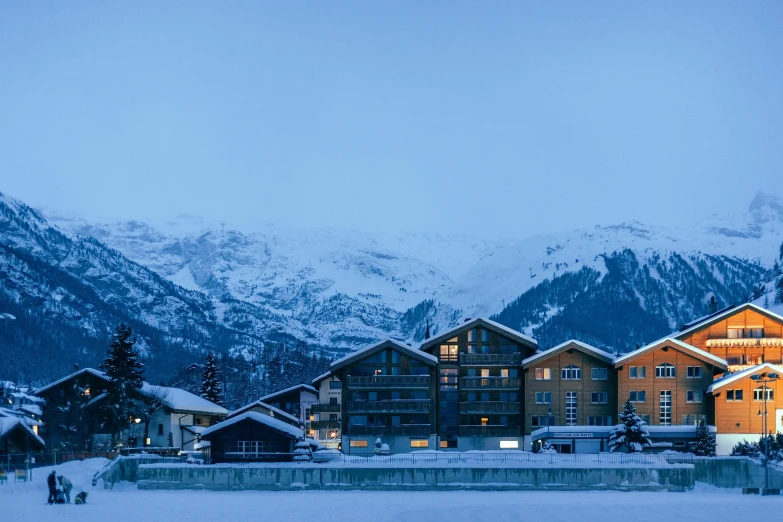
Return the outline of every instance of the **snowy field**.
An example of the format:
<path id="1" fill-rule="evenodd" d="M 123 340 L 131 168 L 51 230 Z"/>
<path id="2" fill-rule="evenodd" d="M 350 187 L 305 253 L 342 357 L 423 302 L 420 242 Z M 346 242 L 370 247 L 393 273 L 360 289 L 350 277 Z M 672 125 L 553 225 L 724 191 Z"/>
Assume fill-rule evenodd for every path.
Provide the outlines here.
<path id="1" fill-rule="evenodd" d="M 383 522 L 453 521 L 490 522 L 516 521 L 528 517 L 538 520 L 557 521 L 591 520 L 627 522 L 631 513 L 635 522 L 670 520 L 717 522 L 733 522 L 759 510 L 779 510 L 783 505 L 781 497 L 742 496 L 738 490 L 726 490 L 703 485 L 688 493 L 563 492 L 360 492 L 333 491 L 263 492 L 140 491 L 132 484 L 123 484 L 110 491 L 89 485 L 92 474 L 106 462 L 101 458 L 81 463 L 70 463 L 57 467 L 58 474 L 65 474 L 75 483 L 72 497 L 83 489 L 90 494 L 87 505 L 46 505 L 45 469 L 37 470 L 32 483 L 0 485 L 0 511 L 2 520 L 113 521 L 117 522 L 147 520 L 188 521 L 227 516 L 234 520 L 238 517 L 271 518 L 279 522 L 329 519 L 344 522 L 364 521 Z"/>

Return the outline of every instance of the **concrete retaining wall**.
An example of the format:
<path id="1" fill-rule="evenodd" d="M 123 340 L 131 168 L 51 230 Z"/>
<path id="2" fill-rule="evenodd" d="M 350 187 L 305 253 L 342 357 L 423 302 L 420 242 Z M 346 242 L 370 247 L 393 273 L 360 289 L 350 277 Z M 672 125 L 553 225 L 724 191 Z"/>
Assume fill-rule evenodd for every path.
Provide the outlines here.
<path id="1" fill-rule="evenodd" d="M 201 489 L 218 490 L 321 489 L 460 489 L 464 488 L 499 489 L 660 489 L 683 491 L 693 487 L 695 475 L 693 465 L 670 466 L 657 468 L 629 467 L 605 468 L 384 468 L 358 467 L 236 467 L 143 465 L 138 468 L 138 488 L 143 489 Z"/>
<path id="2" fill-rule="evenodd" d="M 696 481 L 708 483 L 719 487 L 730 488 L 763 487 L 764 483 L 764 467 L 758 463 L 748 458 L 736 457 L 705 457 L 693 460 Z M 769 487 L 783 489 L 783 472 L 773 468 L 769 468 Z"/>

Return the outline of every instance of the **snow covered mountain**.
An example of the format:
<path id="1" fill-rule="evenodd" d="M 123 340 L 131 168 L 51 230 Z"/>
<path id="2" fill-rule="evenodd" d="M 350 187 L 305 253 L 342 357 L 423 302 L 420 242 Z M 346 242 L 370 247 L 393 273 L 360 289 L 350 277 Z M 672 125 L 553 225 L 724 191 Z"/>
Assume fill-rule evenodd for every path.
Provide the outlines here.
<path id="1" fill-rule="evenodd" d="M 384 238 L 345 230 L 294 229 L 268 225 L 253 231 L 243 231 L 184 216 L 157 228 L 142 222 L 93 223 L 57 212 L 46 212 L 48 219 L 70 233 L 92 237 L 116 249 L 135 262 L 188 289 L 206 292 L 214 301 L 219 320 L 238 331 L 251 326 L 256 332 L 283 332 L 312 344 L 336 348 L 351 348 L 389 335 L 418 342 L 423 336 L 425 321 L 430 320 L 436 333 L 468 316 L 493 315 L 510 325 L 554 343 L 558 335 L 548 332 L 546 323 L 580 302 L 583 309 L 610 305 L 613 298 L 625 303 L 626 294 L 630 295 L 636 309 L 656 314 L 655 329 L 674 328 L 702 312 L 712 292 L 724 303 L 744 300 L 772 261 L 783 236 L 783 202 L 760 192 L 745 213 L 733 216 L 711 216 L 695 226 L 671 229 L 632 223 L 521 239 L 497 240 L 433 234 L 403 234 Z M 544 288 L 561 288 L 576 277 L 586 287 L 562 300 L 550 295 L 524 306 L 526 313 L 513 312 Z M 613 269 L 628 280 L 628 288 L 608 288 L 602 301 L 596 293 Z M 610 339 L 600 328 L 587 339 L 608 347 Z M 252 306 L 253 312 L 232 310 L 225 303 L 236 301 Z M 585 308 L 584 298 L 594 303 Z M 644 341 L 633 336 L 628 342 Z"/>

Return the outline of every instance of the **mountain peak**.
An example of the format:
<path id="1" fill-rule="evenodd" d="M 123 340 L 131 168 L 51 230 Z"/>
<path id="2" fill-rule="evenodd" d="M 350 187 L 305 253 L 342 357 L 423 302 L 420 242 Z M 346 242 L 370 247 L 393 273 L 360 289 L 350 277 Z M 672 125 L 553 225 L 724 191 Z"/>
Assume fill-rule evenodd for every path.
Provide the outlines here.
<path id="1" fill-rule="evenodd" d="M 783 220 L 783 200 L 778 197 L 759 190 L 749 206 L 749 211 L 753 214 L 764 214 L 773 216 L 777 216 L 781 220 Z"/>

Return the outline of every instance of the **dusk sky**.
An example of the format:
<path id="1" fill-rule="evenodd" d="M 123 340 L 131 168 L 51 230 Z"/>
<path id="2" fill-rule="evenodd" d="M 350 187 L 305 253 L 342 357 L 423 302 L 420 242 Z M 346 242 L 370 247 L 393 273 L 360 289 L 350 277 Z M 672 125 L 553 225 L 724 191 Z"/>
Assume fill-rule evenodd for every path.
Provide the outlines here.
<path id="1" fill-rule="evenodd" d="M 262 221 L 309 227 L 345 227 L 371 231 L 417 230 L 515 236 L 635 219 L 663 225 L 689 224 L 710 213 L 743 211 L 759 188 L 783 196 L 783 2 L 415 2 L 246 2 L 3 2 L 0 6 L 0 190 L 33 206 L 73 211 L 94 219 L 131 218 L 161 221 L 183 212 L 246 226 Z"/>

